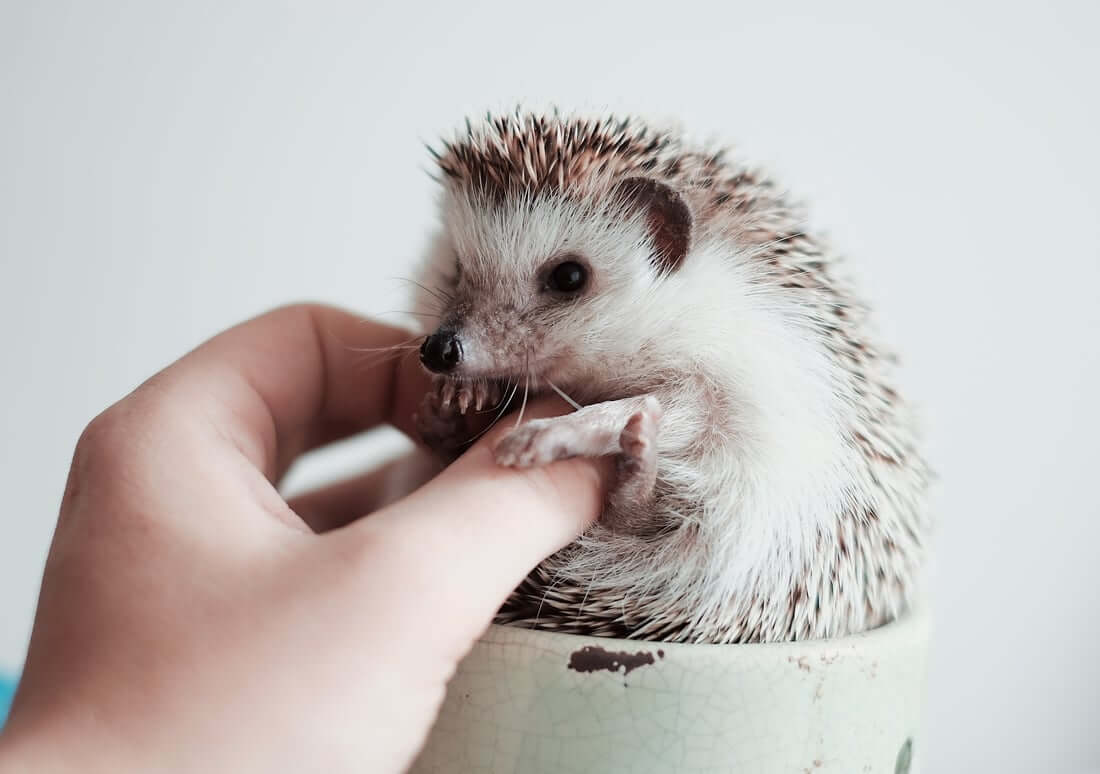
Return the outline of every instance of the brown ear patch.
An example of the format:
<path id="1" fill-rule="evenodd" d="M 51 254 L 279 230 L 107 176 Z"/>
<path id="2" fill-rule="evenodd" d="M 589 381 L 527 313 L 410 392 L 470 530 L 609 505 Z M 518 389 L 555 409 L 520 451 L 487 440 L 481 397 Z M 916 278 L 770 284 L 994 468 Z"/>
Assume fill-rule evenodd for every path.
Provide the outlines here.
<path id="1" fill-rule="evenodd" d="M 628 204 L 644 209 L 647 214 L 647 222 L 655 249 L 653 260 L 659 269 L 671 272 L 677 269 L 685 257 L 690 246 L 693 221 L 690 210 L 680 194 L 670 187 L 653 179 L 642 177 L 632 177 L 624 180 L 616 186 L 615 192 Z"/>

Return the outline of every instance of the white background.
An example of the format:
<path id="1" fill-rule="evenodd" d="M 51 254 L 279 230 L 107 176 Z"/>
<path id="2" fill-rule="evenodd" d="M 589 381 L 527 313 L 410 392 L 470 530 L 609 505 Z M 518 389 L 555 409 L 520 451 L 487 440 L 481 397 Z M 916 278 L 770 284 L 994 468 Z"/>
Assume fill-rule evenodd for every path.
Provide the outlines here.
<path id="1" fill-rule="evenodd" d="M 40 573 L 73 443 L 91 416 L 212 332 L 275 304 L 294 299 L 320 299 L 377 314 L 403 307 L 403 287 L 391 277 L 408 274 L 434 216 L 427 154 L 420 145 L 487 107 L 535 102 L 675 116 L 697 135 L 728 137 L 813 203 L 816 219 L 850 255 L 906 365 L 905 382 L 928 418 L 931 457 L 941 475 L 935 609 L 937 627 L 922 748 L 927 772 L 1043 772 L 1099 770 L 1100 764 L 1100 592 L 1097 466 L 1100 431 L 1100 108 L 1100 14 L 1095 3 L 815 3 L 476 3 L 311 3 L 37 2 L 0 4 L 0 484 L 0 666 L 18 668 L 29 631 Z"/>

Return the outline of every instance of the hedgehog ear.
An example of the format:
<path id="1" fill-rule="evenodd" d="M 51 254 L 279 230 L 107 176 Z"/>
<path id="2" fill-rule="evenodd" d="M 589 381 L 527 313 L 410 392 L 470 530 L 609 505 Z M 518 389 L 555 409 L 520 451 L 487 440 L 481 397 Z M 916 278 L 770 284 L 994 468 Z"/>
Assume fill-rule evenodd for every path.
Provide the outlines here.
<path id="1" fill-rule="evenodd" d="M 655 249 L 653 260 L 658 269 L 669 272 L 676 270 L 686 256 L 691 242 L 693 219 L 689 208 L 681 195 L 668 185 L 646 177 L 632 177 L 624 180 L 616 186 L 615 192 L 627 206 L 645 211 L 648 225 Z"/>

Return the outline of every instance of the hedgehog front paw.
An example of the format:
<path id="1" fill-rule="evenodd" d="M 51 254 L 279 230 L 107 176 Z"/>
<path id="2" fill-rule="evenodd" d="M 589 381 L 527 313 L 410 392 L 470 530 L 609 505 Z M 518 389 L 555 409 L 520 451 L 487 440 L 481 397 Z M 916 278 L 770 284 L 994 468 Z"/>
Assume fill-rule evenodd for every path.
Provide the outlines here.
<path id="1" fill-rule="evenodd" d="M 423 443 L 432 450 L 446 456 L 456 456 L 468 434 L 465 420 L 455 409 L 455 386 L 453 380 L 443 379 L 436 379 L 431 388 L 422 401 L 413 419 L 415 427 Z"/>
<path id="2" fill-rule="evenodd" d="M 577 456 L 582 452 L 578 449 L 576 429 L 567 424 L 553 419 L 538 419 L 532 420 L 510 432 L 497 443 L 494 449 L 494 455 L 498 464 L 508 467 L 526 468 L 547 464 L 556 460 Z"/>

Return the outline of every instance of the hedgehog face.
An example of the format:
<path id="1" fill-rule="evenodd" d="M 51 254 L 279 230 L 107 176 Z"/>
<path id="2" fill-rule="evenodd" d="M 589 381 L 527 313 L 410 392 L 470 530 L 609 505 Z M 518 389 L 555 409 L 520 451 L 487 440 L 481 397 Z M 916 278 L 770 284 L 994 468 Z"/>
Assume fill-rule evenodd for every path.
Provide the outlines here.
<path id="1" fill-rule="evenodd" d="M 614 359 L 621 359 L 623 341 L 636 340 L 635 323 L 622 310 L 637 308 L 651 288 L 684 259 L 690 235 L 690 215 L 678 196 L 665 186 L 630 177 L 599 195 L 577 196 L 523 193 L 495 200 L 453 191 L 443 205 L 447 245 L 441 260 L 448 265 L 447 299 L 436 331 L 426 339 L 420 355 L 427 369 L 461 379 L 496 379 L 537 384 L 549 382 L 564 386 L 607 371 Z M 678 208 L 672 215 L 660 209 L 670 201 Z"/>

